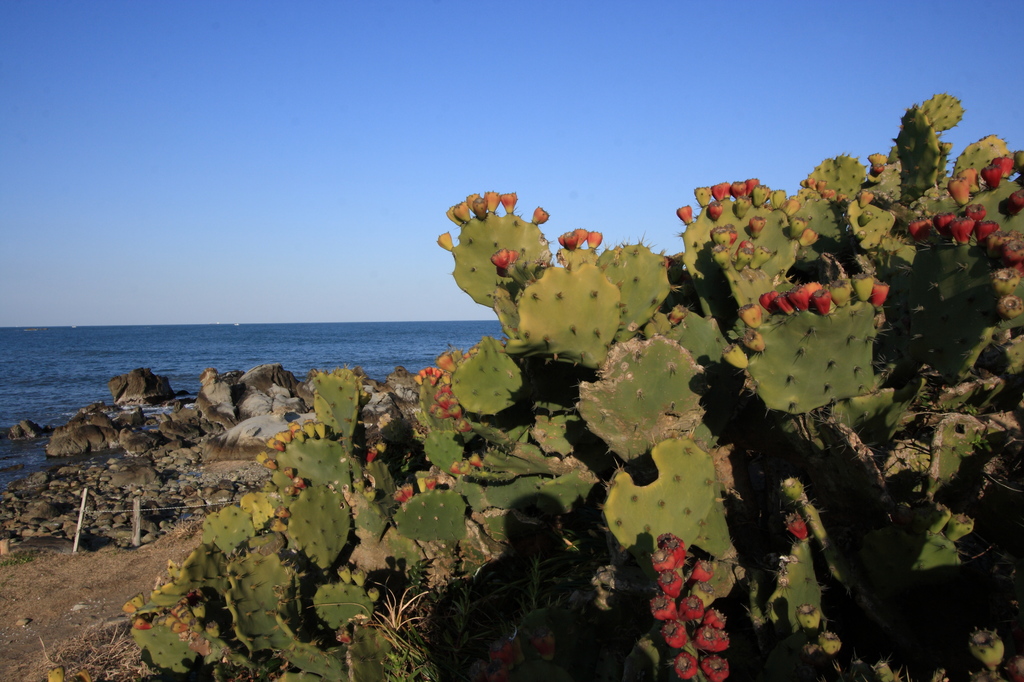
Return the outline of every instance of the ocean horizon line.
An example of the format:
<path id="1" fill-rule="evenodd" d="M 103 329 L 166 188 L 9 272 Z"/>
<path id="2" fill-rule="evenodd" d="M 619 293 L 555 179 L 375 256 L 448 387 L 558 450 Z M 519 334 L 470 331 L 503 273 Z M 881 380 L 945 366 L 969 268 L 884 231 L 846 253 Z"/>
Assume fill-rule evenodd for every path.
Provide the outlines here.
<path id="1" fill-rule="evenodd" d="M 37 330 L 60 329 L 89 328 L 146 327 L 202 327 L 225 326 L 308 325 L 337 324 L 431 324 L 481 322 L 498 322 L 493 318 L 483 318 L 479 319 L 447 320 L 403 320 L 397 321 L 389 320 L 385 321 L 373 320 L 351 321 L 321 321 L 299 322 L 219 322 L 197 323 L 143 323 L 121 324 L 56 324 L 16 325 L 0 325 L 0 330 Z"/>

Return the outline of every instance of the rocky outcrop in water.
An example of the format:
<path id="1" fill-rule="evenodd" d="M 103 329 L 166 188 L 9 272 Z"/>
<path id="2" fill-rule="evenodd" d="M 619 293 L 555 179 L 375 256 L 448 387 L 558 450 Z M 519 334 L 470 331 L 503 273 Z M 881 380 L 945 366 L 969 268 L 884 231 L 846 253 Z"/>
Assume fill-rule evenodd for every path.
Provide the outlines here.
<path id="1" fill-rule="evenodd" d="M 114 404 L 119 406 L 140 405 L 154 405 L 162 403 L 175 397 L 167 377 L 155 375 L 149 368 L 137 368 L 126 374 L 115 376 L 109 380 L 108 385 Z"/>

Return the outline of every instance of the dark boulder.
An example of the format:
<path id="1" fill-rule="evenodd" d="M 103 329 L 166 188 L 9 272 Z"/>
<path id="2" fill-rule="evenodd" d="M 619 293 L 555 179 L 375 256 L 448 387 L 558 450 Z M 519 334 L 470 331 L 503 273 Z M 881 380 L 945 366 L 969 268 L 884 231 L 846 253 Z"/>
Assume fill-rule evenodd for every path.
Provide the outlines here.
<path id="1" fill-rule="evenodd" d="M 171 387 L 167 378 L 153 374 L 149 368 L 137 368 L 128 373 L 114 377 L 108 382 L 108 387 L 113 397 L 114 403 L 118 405 L 155 405 L 173 399 L 175 394 Z"/>
<path id="2" fill-rule="evenodd" d="M 39 438 L 47 433 L 48 430 L 29 420 L 23 420 L 16 425 L 10 428 L 7 437 L 12 440 L 32 439 Z"/>

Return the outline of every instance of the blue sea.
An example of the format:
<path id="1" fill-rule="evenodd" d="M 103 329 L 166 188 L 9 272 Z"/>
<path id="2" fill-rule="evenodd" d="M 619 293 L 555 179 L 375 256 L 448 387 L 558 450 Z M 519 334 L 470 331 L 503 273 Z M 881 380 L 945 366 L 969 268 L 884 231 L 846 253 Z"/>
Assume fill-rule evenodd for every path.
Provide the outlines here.
<path id="1" fill-rule="evenodd" d="M 452 322 L 416 322 L 59 327 L 41 328 L 0 328 L 0 428 L 6 429 L 24 419 L 51 426 L 63 425 L 79 408 L 97 402 L 112 403 L 107 384 L 110 378 L 144 366 L 169 379 L 172 389 L 195 395 L 199 389 L 199 374 L 209 366 L 219 371 L 246 370 L 264 363 L 280 363 L 302 381 L 309 370 L 360 366 L 371 377 L 381 381 L 398 365 L 414 372 L 432 364 L 438 355 L 452 346 L 466 350 L 485 335 L 502 337 L 498 321 L 456 321 Z M 17 471 L 0 471 L 0 491 L 12 480 L 67 460 L 45 459 L 45 440 L 22 442 L 10 441 L 0 438 L 0 470 L 23 464 Z"/>

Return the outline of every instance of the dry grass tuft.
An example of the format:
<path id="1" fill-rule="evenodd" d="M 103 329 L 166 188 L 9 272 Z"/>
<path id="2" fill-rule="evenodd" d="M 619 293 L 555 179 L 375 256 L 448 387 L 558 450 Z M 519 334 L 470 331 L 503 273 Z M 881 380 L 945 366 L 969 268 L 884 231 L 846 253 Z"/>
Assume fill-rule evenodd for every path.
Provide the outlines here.
<path id="1" fill-rule="evenodd" d="M 87 629 L 77 636 L 63 641 L 56 649 L 45 651 L 37 667 L 26 679 L 45 679 L 48 671 L 59 666 L 64 666 L 68 679 L 81 670 L 88 671 L 93 680 L 109 682 L 131 682 L 153 674 L 141 659 L 141 651 L 132 638 L 130 622 L 124 622 L 100 624 Z"/>

